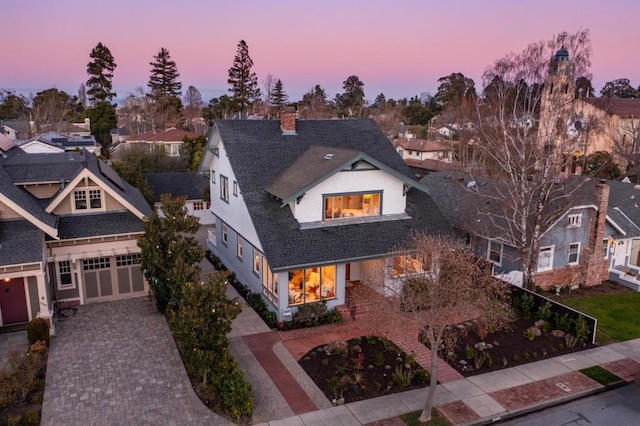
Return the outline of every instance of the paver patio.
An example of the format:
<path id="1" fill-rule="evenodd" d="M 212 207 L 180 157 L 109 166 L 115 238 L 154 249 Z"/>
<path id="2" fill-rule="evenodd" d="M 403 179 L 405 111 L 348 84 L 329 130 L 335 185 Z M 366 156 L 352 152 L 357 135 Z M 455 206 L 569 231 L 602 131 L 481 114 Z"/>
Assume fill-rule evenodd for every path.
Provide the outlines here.
<path id="1" fill-rule="evenodd" d="M 157 310 L 154 303 L 146 296 L 132 299 L 80 306 L 74 318 L 57 324 L 56 337 L 52 339 L 47 368 L 47 375 L 42 412 L 42 425 L 98 425 L 110 424 L 191 425 L 232 424 L 211 411 L 202 403 L 193 390 L 165 319 Z"/>

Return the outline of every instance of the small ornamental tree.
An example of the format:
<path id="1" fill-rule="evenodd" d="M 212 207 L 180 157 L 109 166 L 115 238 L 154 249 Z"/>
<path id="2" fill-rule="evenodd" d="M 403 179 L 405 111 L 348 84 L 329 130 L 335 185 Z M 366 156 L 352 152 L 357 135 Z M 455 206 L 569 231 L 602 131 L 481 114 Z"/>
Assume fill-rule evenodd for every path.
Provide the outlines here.
<path id="1" fill-rule="evenodd" d="M 415 324 L 421 329 L 423 338 L 431 350 L 430 385 L 427 397 L 419 421 L 426 422 L 430 420 L 433 406 L 438 377 L 439 352 L 453 343 L 457 337 L 455 325 L 463 321 L 475 319 L 478 325 L 486 330 L 497 330 L 508 324 L 512 319 L 509 301 L 509 286 L 493 278 L 484 261 L 476 258 L 462 242 L 446 237 L 415 234 L 406 245 L 394 257 L 394 270 L 400 262 L 400 272 L 423 272 L 418 274 L 413 274 L 398 286 L 398 281 L 382 275 L 377 281 L 383 280 L 385 293 L 392 296 L 384 300 L 385 306 L 377 310 L 380 316 L 377 321 L 387 329 L 391 323 L 399 327 L 406 327 L 411 323 Z"/>
<path id="2" fill-rule="evenodd" d="M 165 217 L 160 216 L 157 211 L 145 222 L 144 233 L 138 240 L 138 245 L 141 249 L 141 263 L 145 276 L 156 298 L 157 306 L 161 312 L 177 307 L 184 283 L 198 281 L 200 270 L 198 264 L 204 257 L 203 249 L 193 236 L 198 229 L 199 225 L 197 218 L 188 215 L 185 205 L 185 197 L 174 199 L 167 194 L 161 196 L 161 207 Z"/>
<path id="3" fill-rule="evenodd" d="M 236 299 L 228 299 L 226 295 L 226 273 L 219 272 L 214 275 L 209 275 L 207 281 L 202 283 L 186 282 L 183 287 L 180 301 L 177 306 L 177 311 L 169 312 L 169 319 L 180 349 L 186 364 L 198 370 L 193 372 L 202 378 L 203 385 L 207 385 L 212 379 L 212 373 L 216 368 L 216 362 L 228 351 L 229 345 L 227 334 L 231 329 L 232 320 L 237 317 L 241 310 L 241 306 Z"/>

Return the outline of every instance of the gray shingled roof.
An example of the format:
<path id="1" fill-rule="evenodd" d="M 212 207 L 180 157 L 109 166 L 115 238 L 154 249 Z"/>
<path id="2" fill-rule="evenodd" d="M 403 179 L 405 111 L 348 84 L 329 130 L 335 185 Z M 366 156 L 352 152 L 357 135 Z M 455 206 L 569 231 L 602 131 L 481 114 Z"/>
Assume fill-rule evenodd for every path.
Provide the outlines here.
<path id="1" fill-rule="evenodd" d="M 125 199 L 146 216 L 150 216 L 152 211 L 139 190 L 121 179 L 117 184 L 111 181 L 101 168 L 112 170 L 106 163 L 102 163 L 92 154 L 85 150 L 78 152 L 73 152 L 46 154 L 29 154 L 13 155 L 6 158 L 0 158 L 0 192 L 15 202 L 43 223 L 54 228 L 58 227 L 58 217 L 45 211 L 48 203 L 36 198 L 17 185 L 21 184 L 64 181 L 68 182 L 74 179 L 85 167 L 89 170 L 99 179 Z M 74 215 L 79 218 L 84 215 Z M 136 220 L 141 223 L 140 219 Z"/>
<path id="2" fill-rule="evenodd" d="M 428 187 L 428 192 L 440 209 L 456 228 L 481 237 L 503 239 L 518 239 L 517 235 L 505 235 L 505 229 L 509 228 L 503 203 L 490 197 L 496 196 L 498 189 L 503 194 L 508 193 L 504 182 L 483 177 L 478 177 L 458 172 L 436 172 L 425 176 L 420 182 Z M 566 194 L 566 198 L 547 204 L 545 217 L 549 218 L 549 225 L 566 212 L 567 207 L 576 206 L 592 205 L 595 180 L 579 176 L 572 176 L 557 186 L 556 194 Z"/>
<path id="3" fill-rule="evenodd" d="M 144 223 L 133 214 L 127 211 L 125 212 L 111 212 L 95 214 L 88 214 L 61 216 L 59 218 L 59 236 L 61 240 L 99 236 L 142 232 L 144 228 Z"/>
<path id="4" fill-rule="evenodd" d="M 169 194 L 174 198 L 186 196 L 188 200 L 201 200 L 203 197 L 203 192 L 204 188 L 208 188 L 208 177 L 194 172 L 184 172 L 182 173 L 147 173 L 143 175 L 147 180 L 150 187 L 154 193 L 154 200 L 159 203 L 162 194 Z"/>
<path id="5" fill-rule="evenodd" d="M 5 220 L 0 222 L 0 266 L 6 266 L 37 262 L 43 261 L 43 249 L 44 233 L 29 222 L 25 220 Z"/>
<path id="6" fill-rule="evenodd" d="M 640 186 L 631 183 L 627 183 L 616 181 L 607 181 L 610 187 L 609 202 L 607 215 L 619 226 L 626 232 L 625 237 L 635 237 L 640 236 Z"/>
<path id="7" fill-rule="evenodd" d="M 289 208 L 282 208 L 279 200 L 264 189 L 286 170 L 312 146 L 330 147 L 359 151 L 409 179 L 413 179 L 411 172 L 373 120 L 296 120 L 296 135 L 283 135 L 278 120 L 221 120 L 214 123 L 220 133 L 223 143 L 263 249 L 272 269 L 276 271 L 314 263 L 328 263 L 347 259 L 354 260 L 380 256 L 395 250 L 408 239 L 413 231 L 432 233 L 452 233 L 451 226 L 427 194 L 417 189 L 410 189 L 407 194 L 407 212 L 411 218 L 406 219 L 307 229 L 302 230 Z"/>

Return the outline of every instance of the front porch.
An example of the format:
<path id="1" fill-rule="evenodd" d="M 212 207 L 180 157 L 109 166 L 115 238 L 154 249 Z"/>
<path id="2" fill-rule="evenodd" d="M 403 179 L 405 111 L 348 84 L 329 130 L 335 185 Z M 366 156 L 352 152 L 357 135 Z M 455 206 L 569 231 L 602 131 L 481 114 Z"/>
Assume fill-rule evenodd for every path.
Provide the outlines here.
<path id="1" fill-rule="evenodd" d="M 609 269 L 609 279 L 635 291 L 640 291 L 640 270 L 629 266 L 616 266 Z"/>

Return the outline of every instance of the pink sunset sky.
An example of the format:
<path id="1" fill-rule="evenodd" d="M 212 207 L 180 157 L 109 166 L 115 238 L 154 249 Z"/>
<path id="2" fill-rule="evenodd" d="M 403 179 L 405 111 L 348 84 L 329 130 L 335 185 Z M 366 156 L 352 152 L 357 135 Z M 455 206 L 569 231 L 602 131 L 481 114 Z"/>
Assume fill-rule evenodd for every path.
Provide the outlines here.
<path id="1" fill-rule="evenodd" d="M 2 2 L 0 88 L 14 90 L 27 94 L 54 87 L 73 95 L 87 78 L 86 69 L 91 49 L 100 41 L 110 49 L 117 64 L 113 81 L 119 99 L 124 98 L 138 87 L 146 88 L 152 57 L 164 46 L 177 64 L 184 92 L 191 84 L 200 90 L 204 101 L 228 93 L 227 77 L 240 39 L 247 42 L 260 85 L 268 74 L 281 79 L 291 101 L 297 101 L 316 84 L 320 84 L 331 98 L 342 90 L 342 82 L 355 73 L 364 83 L 366 98 L 372 102 L 379 93 L 395 99 L 437 91 L 439 78 L 458 71 L 474 79 L 479 92 L 482 86 L 481 74 L 489 65 L 509 52 L 520 52 L 531 42 L 550 39 L 554 34 L 589 28 L 593 47 L 592 66 L 593 84 L 598 93 L 606 81 L 627 77 L 636 88 L 640 83 L 640 60 L 636 49 L 640 40 L 640 2 L 633 0 L 602 1 L 598 0 L 448 0 L 439 1 L 411 0 L 324 0 L 320 1 L 264 0 L 222 1 L 212 0 L 120 0 L 98 1 L 72 0 L 11 0 Z"/>

